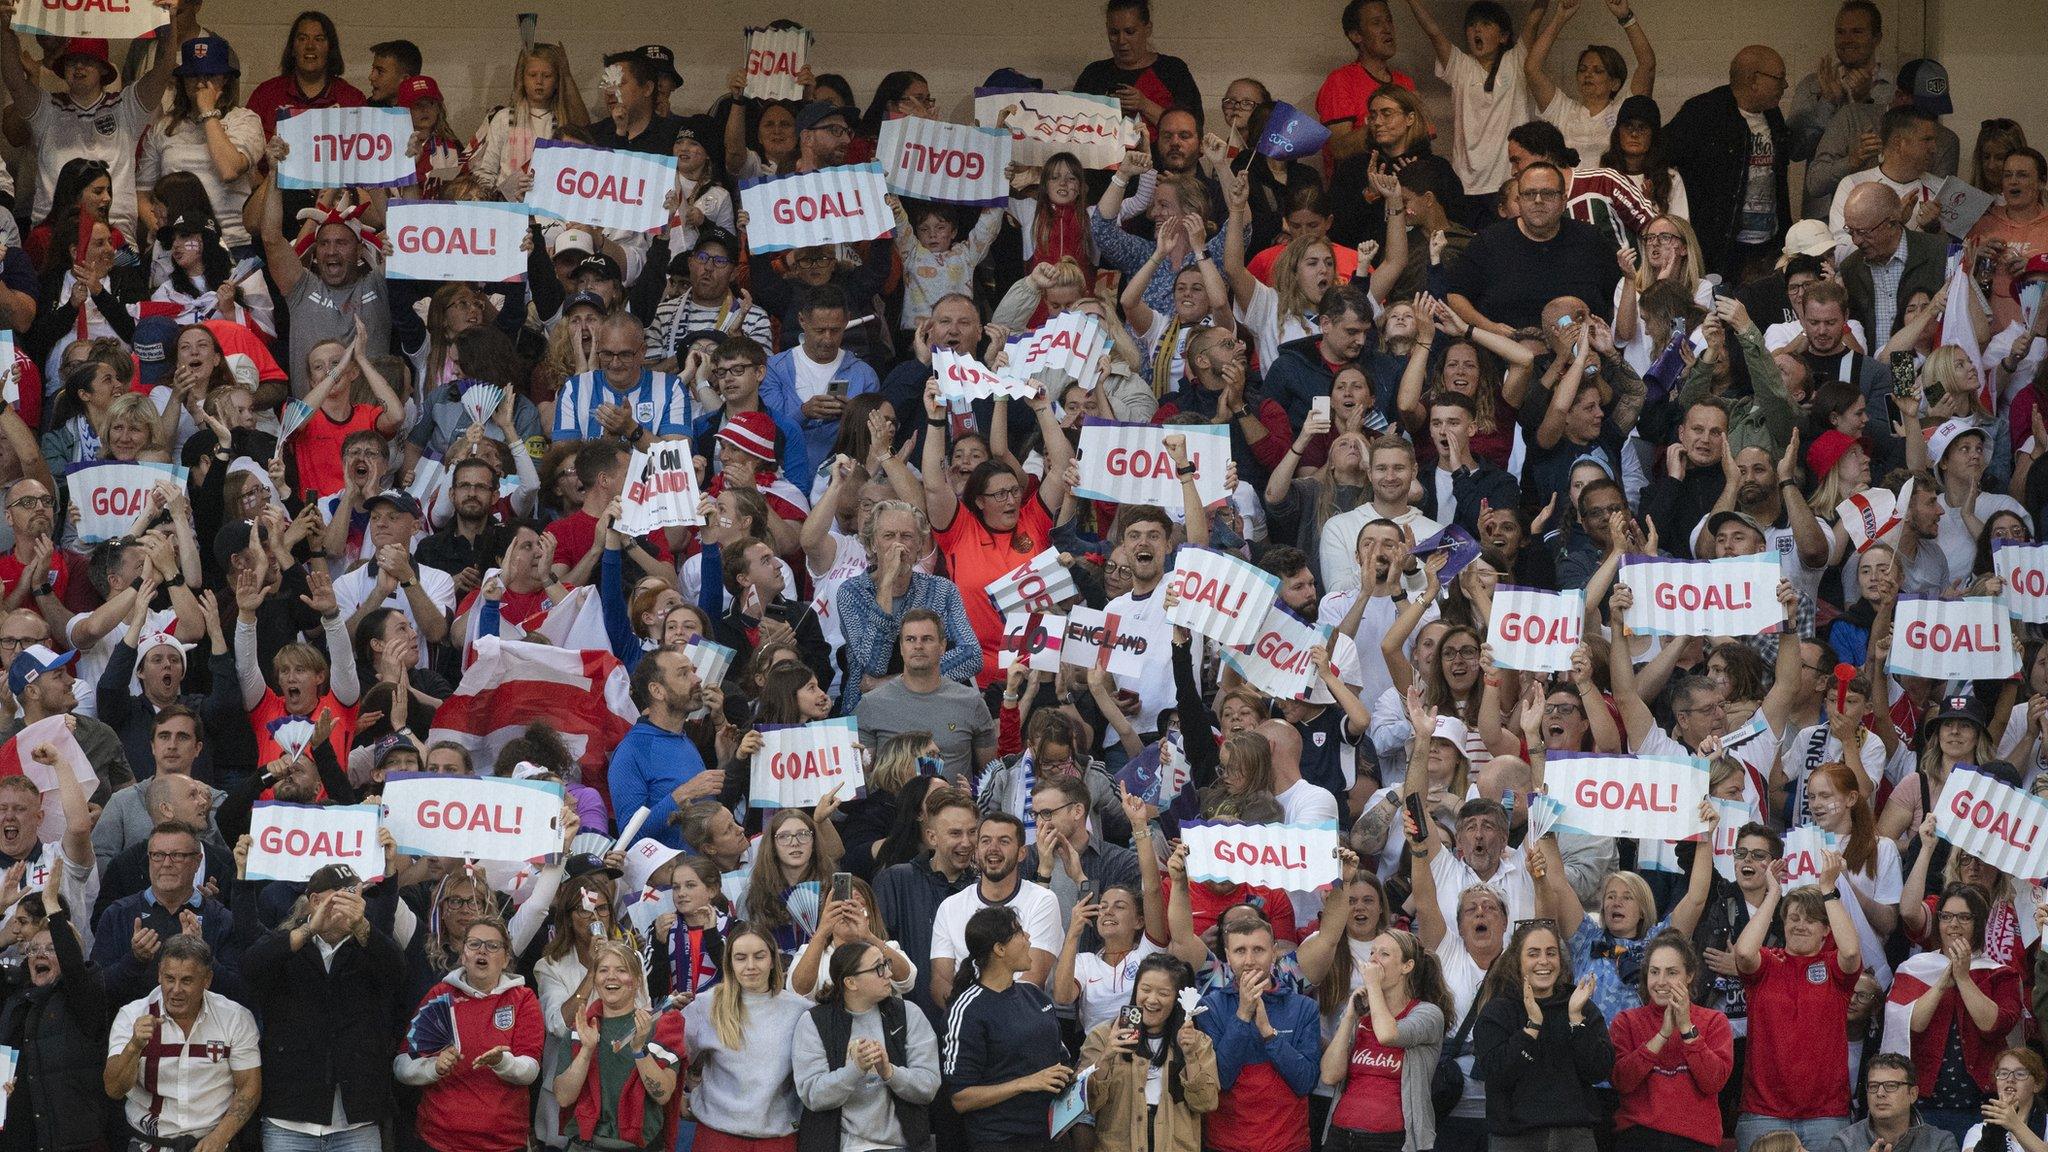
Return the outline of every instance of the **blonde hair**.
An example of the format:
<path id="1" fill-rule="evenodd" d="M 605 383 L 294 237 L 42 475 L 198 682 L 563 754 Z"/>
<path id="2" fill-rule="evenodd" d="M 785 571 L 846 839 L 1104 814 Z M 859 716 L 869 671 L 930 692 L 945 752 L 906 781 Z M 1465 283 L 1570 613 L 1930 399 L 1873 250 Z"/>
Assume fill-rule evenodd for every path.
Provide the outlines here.
<path id="1" fill-rule="evenodd" d="M 1300 284 L 1299 265 L 1310 249 L 1320 246 L 1330 252 L 1334 265 L 1334 247 L 1326 237 L 1315 237 L 1305 234 L 1291 239 L 1273 266 L 1273 287 L 1278 299 L 1279 318 L 1283 322 L 1290 316 L 1300 317 L 1305 321 L 1319 302 L 1306 298 Z"/>
<path id="2" fill-rule="evenodd" d="M 1084 296 L 1088 295 L 1088 278 L 1078 262 L 1073 257 L 1063 257 L 1055 264 L 1051 265 L 1050 280 L 1043 293 L 1047 294 L 1056 289 L 1067 289 Z"/>
<path id="3" fill-rule="evenodd" d="M 146 430 L 148 438 L 141 451 L 145 453 L 162 451 L 164 447 L 158 422 L 158 413 L 154 403 L 147 394 L 129 392 L 116 399 L 108 408 L 107 425 L 109 432 L 118 424 L 129 422 Z"/>
<path id="4" fill-rule="evenodd" d="M 1644 229 L 1645 236 L 1650 226 L 1660 223 L 1668 224 L 1677 231 L 1683 243 L 1684 257 L 1679 266 L 1679 283 L 1689 299 L 1696 292 L 1706 265 L 1696 233 L 1688 221 L 1681 217 L 1665 214 L 1654 217 Z M 1639 252 L 1634 285 L 1639 293 L 1659 282 L 1644 252 Z"/>
<path id="5" fill-rule="evenodd" d="M 564 127 L 585 128 L 589 121 L 588 114 L 577 90 L 569 62 L 562 45 L 551 43 L 537 43 L 530 48 L 523 48 L 518 55 L 513 72 L 510 107 L 514 109 L 527 108 L 524 92 L 524 76 L 527 65 L 534 57 L 547 60 L 555 72 L 555 90 L 551 108 L 546 109 L 554 115 L 558 131 Z"/>
<path id="6" fill-rule="evenodd" d="M 1985 417 L 1989 415 L 1982 408 L 1978 394 L 1980 383 L 1976 370 L 1960 347 L 1953 345 L 1942 345 L 1929 354 L 1922 367 L 1920 381 L 1923 392 L 1936 382 L 1942 386 L 1944 396 L 1960 392 L 1968 404 L 1968 417 Z M 1938 470 L 1940 464 L 1938 460 L 1935 464 Z"/>
<path id="7" fill-rule="evenodd" d="M 1646 939 L 1659 920 L 1655 898 L 1645 879 L 1633 871 L 1618 871 L 1608 876 L 1602 885 L 1602 896 L 1614 883 L 1620 883 L 1637 905 L 1639 920 L 1634 939 Z"/>
<path id="8" fill-rule="evenodd" d="M 768 988 L 770 994 L 782 992 L 785 976 L 783 960 L 772 935 L 765 929 L 751 925 L 739 925 L 727 936 L 721 970 L 724 974 L 713 992 L 711 1016 L 714 1029 L 722 1045 L 735 1053 L 745 1048 L 747 1013 L 738 979 L 733 974 L 732 956 L 734 948 L 741 939 L 751 937 L 761 941 L 768 951 L 771 966 Z"/>

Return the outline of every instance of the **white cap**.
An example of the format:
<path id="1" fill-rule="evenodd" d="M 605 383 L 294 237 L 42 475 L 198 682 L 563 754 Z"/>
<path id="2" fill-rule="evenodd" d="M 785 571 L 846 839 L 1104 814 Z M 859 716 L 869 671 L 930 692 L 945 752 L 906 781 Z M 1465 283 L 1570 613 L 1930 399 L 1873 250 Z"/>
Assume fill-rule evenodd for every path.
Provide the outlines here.
<path id="1" fill-rule="evenodd" d="M 1468 732 L 1467 726 L 1454 715 L 1441 715 L 1436 719 L 1432 738 L 1446 740 L 1452 743 L 1459 751 L 1461 755 L 1465 754 Z"/>

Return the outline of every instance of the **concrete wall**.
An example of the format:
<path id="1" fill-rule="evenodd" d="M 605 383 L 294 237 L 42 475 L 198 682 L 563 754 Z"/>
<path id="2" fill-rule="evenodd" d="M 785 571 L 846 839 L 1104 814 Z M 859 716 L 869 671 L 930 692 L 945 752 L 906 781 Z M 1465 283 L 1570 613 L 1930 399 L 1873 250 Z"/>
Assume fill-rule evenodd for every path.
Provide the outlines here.
<path id="1" fill-rule="evenodd" d="M 925 73 L 945 114 L 965 120 L 973 85 L 1004 64 L 1062 85 L 1105 49 L 1095 0 L 1024 4 L 971 0 L 949 3 L 891 3 L 884 0 L 707 0 L 686 4 L 636 0 L 579 6 L 536 0 L 471 0 L 461 3 L 360 0 L 328 10 L 340 23 L 352 81 L 365 84 L 370 43 L 403 36 L 420 44 L 463 132 L 469 131 L 485 109 L 506 99 L 517 43 L 516 14 L 537 10 L 541 38 L 566 42 L 589 95 L 601 52 L 658 40 L 675 50 L 687 84 L 674 103 L 679 112 L 704 109 L 741 58 L 741 28 L 780 17 L 799 20 L 817 33 L 814 68 L 847 74 L 864 101 L 882 74 L 903 66 Z M 1951 124 L 1968 149 L 1980 118 L 1996 113 L 2016 116 L 2048 140 L 2048 104 L 2037 81 L 2048 40 L 2048 6 L 2041 0 L 1878 0 L 1886 18 L 1885 58 L 1889 66 L 1933 48 L 1951 68 L 1958 111 Z M 1351 58 L 1338 27 L 1341 0 L 1272 0 L 1232 3 L 1221 0 L 1154 0 L 1155 40 L 1161 49 L 1189 60 L 1213 115 L 1224 85 L 1242 74 L 1261 78 L 1281 99 L 1306 103 L 1327 71 Z M 1766 42 L 1781 50 L 1796 81 L 1829 46 L 1833 5 L 1829 0 L 1636 0 L 1635 7 L 1659 53 L 1658 98 L 1668 118 L 1686 97 L 1725 81 L 1727 60 L 1744 43 Z M 210 0 L 205 23 L 230 38 L 246 63 L 245 89 L 273 72 L 291 7 L 258 0 Z M 1628 47 L 1600 0 L 1586 0 L 1551 61 L 1566 86 L 1578 48 L 1592 41 Z M 1398 61 L 1442 107 L 1429 46 L 1403 4 L 1396 0 Z M 1444 0 L 1424 0 L 1441 24 L 1455 32 L 1464 6 Z M 1508 0 L 1519 20 L 1523 0 Z"/>

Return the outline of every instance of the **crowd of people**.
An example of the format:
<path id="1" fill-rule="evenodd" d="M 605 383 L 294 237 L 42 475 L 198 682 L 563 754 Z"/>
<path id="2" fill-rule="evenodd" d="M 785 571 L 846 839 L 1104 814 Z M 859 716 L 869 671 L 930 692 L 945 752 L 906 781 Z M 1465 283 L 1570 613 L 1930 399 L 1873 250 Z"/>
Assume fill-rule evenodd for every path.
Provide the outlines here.
<path id="1" fill-rule="evenodd" d="M 0 406 L 0 733 L 0 1152 L 640 1150 L 1103 1152 L 1958 1152 L 2048 1152 L 2040 886 L 1938 836 L 1934 799 L 1959 767 L 2048 796 L 2048 642 L 2018 625 L 2016 678 L 1968 683 L 1910 675 L 1891 660 L 1901 599 L 2004 596 L 1993 550 L 2039 540 L 2048 451 L 2048 163 L 2016 120 L 1985 120 L 1965 155 L 1940 61 L 1893 61 L 1876 4 L 1844 0 L 1827 54 L 1808 70 L 1754 44 L 1710 91 L 1657 95 L 1652 14 L 1621 0 L 1470 4 L 1449 30 L 1418 0 L 1353 0 L 1331 14 L 1356 54 L 1299 104 L 1329 131 L 1319 153 L 1261 146 L 1285 106 L 1255 77 L 1200 76 L 1158 48 L 1148 0 L 1108 0 L 1108 53 L 1068 84 L 997 69 L 988 87 L 1080 91 L 1118 103 L 1138 142 L 1111 168 L 1063 152 L 1007 172 L 1009 199 L 987 209 L 891 197 L 891 236 L 755 252 L 739 184 L 874 159 L 884 123 L 965 104 L 912 70 L 887 73 L 865 104 L 842 76 L 803 67 L 800 101 L 750 99 L 741 68 L 706 110 L 683 115 L 674 53 L 658 43 L 608 54 L 589 103 L 561 46 L 530 43 L 505 74 L 393 40 L 368 46 L 367 92 L 347 81 L 342 27 L 319 10 L 296 15 L 270 72 L 263 45 L 229 45 L 183 0 L 122 60 L 101 40 L 23 42 L 0 0 L 1 125 L 34 188 L 0 214 L 0 318 L 14 349 Z M 523 280 L 484 284 L 385 278 L 382 230 L 392 200 L 521 201 L 543 140 L 674 157 L 670 225 L 646 235 L 532 216 Z M 396 841 L 293 882 L 250 874 L 258 804 L 374 804 L 397 773 L 534 780 L 563 790 L 560 852 L 532 862 L 415 856 Z M 1548 754 L 1690 757 L 1711 779 L 1702 838 L 1673 843 L 1531 827 Z M 1275 700 L 1208 638 L 1167 623 L 1181 547 L 1232 553 L 1274 577 L 1282 607 L 1321 629 L 1305 692 Z M 1776 626 L 1758 635 L 1652 636 L 1630 628 L 1629 558 L 1776 558 Z M 1170 635 L 1129 666 L 1034 670 L 990 589 L 1050 551 L 1076 605 Z M 281 188 L 280 118 L 363 104 L 408 109 L 416 180 L 396 188 Z M 1089 315 L 1109 345 L 1093 374 L 1016 399 L 948 400 L 931 368 L 941 350 L 1002 367 L 1008 340 L 1068 312 Z M 1338 828 L 1338 880 L 1296 892 L 1213 878 L 1182 833 L 1192 820 Z M 847 717 L 864 745 L 864 787 L 781 808 L 751 796 L 766 732 Z M 512 646 L 571 648 L 607 696 L 608 736 L 576 727 L 581 697 L 541 690 L 511 731 L 457 725 Z M 1181 498 L 1161 506 L 1090 499 L 1077 444 L 1088 419 L 1162 425 Z M 1583 641 L 1554 676 L 1504 667 L 1487 626 L 1506 587 L 1584 591 Z M 629 464 L 662 442 L 684 443 L 700 475 L 702 525 L 625 532 Z M 159 471 L 125 525 L 76 496 L 107 463 Z M 480 125 L 453 122 L 433 68 L 510 81 Z M 1611 16 L 1630 52 L 1590 45 L 1561 80 L 1557 46 Z M 1785 838 L 1812 825 L 1832 847 L 1795 883 Z M 1228 437 L 1228 462 L 1196 467 L 1191 428 Z M 1428 44 L 1396 46 L 1397 2 Z M 66 770 L 66 728 L 94 771 Z"/>

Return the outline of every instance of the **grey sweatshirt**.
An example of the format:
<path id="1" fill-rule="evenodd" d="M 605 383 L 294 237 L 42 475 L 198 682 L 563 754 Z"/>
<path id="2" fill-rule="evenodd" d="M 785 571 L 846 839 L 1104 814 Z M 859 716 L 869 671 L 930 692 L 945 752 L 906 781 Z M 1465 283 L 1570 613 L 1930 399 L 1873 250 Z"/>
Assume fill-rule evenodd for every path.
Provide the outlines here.
<path id="1" fill-rule="evenodd" d="M 841 1149 L 846 1152 L 875 1147 L 896 1147 L 904 1144 L 904 1135 L 895 1116 L 892 1095 L 922 1105 L 931 1103 L 941 1082 L 935 1035 L 923 1012 L 906 1010 L 906 1063 L 896 1067 L 886 1085 L 848 1059 L 838 1070 L 830 1070 L 815 1023 L 806 1013 L 796 1027 L 792 1057 L 797 1095 L 803 1106 L 815 1112 L 841 1108 Z M 880 1012 L 874 1009 L 852 1017 L 851 1038 L 886 1043 Z"/>
<path id="2" fill-rule="evenodd" d="M 795 1133 L 801 1112 L 792 1082 L 792 1037 L 800 1020 L 814 1002 L 787 990 L 776 993 L 742 993 L 745 1016 L 742 1045 L 737 1050 L 724 1046 L 711 1019 L 715 992 L 698 996 L 684 1008 L 685 1042 L 691 1061 L 707 1055 L 700 1085 L 690 1093 L 689 1102 L 697 1121 L 721 1133 L 752 1139 L 778 1138 Z"/>

